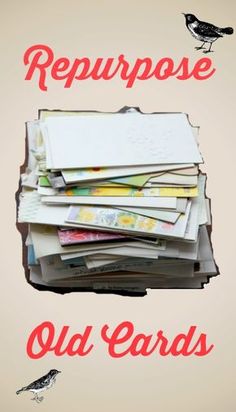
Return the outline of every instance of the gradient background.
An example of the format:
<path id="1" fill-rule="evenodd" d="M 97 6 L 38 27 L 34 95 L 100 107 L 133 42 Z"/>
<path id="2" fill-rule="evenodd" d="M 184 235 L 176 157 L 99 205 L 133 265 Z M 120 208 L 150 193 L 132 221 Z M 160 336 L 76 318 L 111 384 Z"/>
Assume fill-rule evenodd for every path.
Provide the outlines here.
<path id="1" fill-rule="evenodd" d="M 207 81 L 190 80 L 181 82 L 173 78 L 162 82 L 153 79 L 136 83 L 132 89 L 126 89 L 124 83 L 117 77 L 111 81 L 86 81 L 78 83 L 69 89 L 63 89 L 62 83 L 48 80 L 48 92 L 39 91 L 35 77 L 31 82 L 24 81 L 26 70 L 21 59 L 28 46 L 39 43 L 49 45 L 58 57 L 67 56 L 71 58 L 87 56 L 92 58 L 115 56 L 124 53 L 129 61 L 138 57 L 151 57 L 155 61 L 164 56 L 171 56 L 177 64 L 183 56 L 188 56 L 193 62 L 204 55 L 194 50 L 197 43 L 186 30 L 181 12 L 195 13 L 199 18 L 223 26 L 236 26 L 236 1 L 225 0 L 220 2 L 201 0 L 160 2 L 149 0 L 143 2 L 131 1 L 46 1 L 10 0 L 1 4 L 1 163 L 1 273 L 2 277 L 1 310 L 1 391 L 0 404 L 3 410 L 25 412 L 38 408 L 42 411 L 55 410 L 59 411 L 108 412 L 128 411 L 169 412 L 175 411 L 188 412 L 234 412 L 236 408 L 235 387 L 235 247 L 235 76 L 236 70 L 235 35 L 219 39 L 214 46 L 215 53 L 210 54 L 217 72 Z M 24 161 L 25 129 L 24 122 L 36 118 L 38 108 L 116 111 L 125 105 L 139 106 L 142 111 L 181 111 L 189 113 L 191 122 L 200 126 L 200 148 L 205 160 L 204 171 L 208 173 L 207 194 L 212 200 L 213 228 L 212 238 L 216 260 L 222 274 L 203 290 L 195 291 L 168 290 L 149 291 L 146 298 L 134 298 L 78 293 L 61 296 L 46 292 L 38 292 L 25 282 L 21 259 L 21 238 L 15 227 L 15 207 L 14 194 L 18 186 L 19 167 Z M 199 332 L 207 332 L 209 344 L 214 343 L 215 348 L 208 357 L 162 358 L 156 354 L 146 358 L 110 359 L 99 337 L 100 327 L 106 323 L 114 327 L 124 319 L 134 322 L 137 332 L 153 333 L 162 328 L 168 337 L 173 337 L 178 333 L 187 331 L 190 325 L 197 325 Z M 80 331 L 87 325 L 94 325 L 93 342 L 96 346 L 90 356 L 83 358 L 57 358 L 51 354 L 37 361 L 28 358 L 26 352 L 27 338 L 32 329 L 45 320 L 53 321 L 59 330 L 64 325 L 71 325 L 71 334 Z M 46 373 L 51 367 L 64 371 L 58 378 L 56 386 L 45 394 L 45 399 L 40 406 L 30 401 L 31 394 L 14 395 L 17 389 Z"/>

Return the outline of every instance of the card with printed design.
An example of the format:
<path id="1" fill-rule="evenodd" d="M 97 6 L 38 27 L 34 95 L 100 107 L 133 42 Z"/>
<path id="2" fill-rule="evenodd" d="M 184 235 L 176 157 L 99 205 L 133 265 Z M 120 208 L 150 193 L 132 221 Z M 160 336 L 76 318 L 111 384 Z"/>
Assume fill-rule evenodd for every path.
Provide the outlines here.
<path id="1" fill-rule="evenodd" d="M 58 196 L 62 195 L 63 196 L 114 196 L 143 197 L 195 197 L 198 195 L 198 191 L 197 186 L 192 188 L 181 188 L 183 187 L 175 188 L 170 187 L 152 188 L 145 188 L 139 189 L 124 187 L 111 188 L 109 187 L 82 188 L 78 188 L 60 189 L 58 192 Z"/>
<path id="2" fill-rule="evenodd" d="M 63 246 L 80 243 L 99 242 L 108 240 L 110 241 L 117 240 L 126 239 L 126 237 L 119 234 L 103 232 L 93 231 L 80 229 L 62 230 L 58 229 L 58 235 L 60 243 Z"/>
<path id="3" fill-rule="evenodd" d="M 84 225 L 94 227 L 105 228 L 109 230 L 115 230 L 130 233 L 138 233 L 143 234 L 143 233 L 155 236 L 183 237 L 185 232 L 190 210 L 191 204 L 189 201 L 185 215 L 180 216 L 178 220 L 175 224 L 160 221 L 136 214 L 116 209 L 111 209 L 91 207 L 91 206 L 86 207 L 70 206 L 66 221 L 80 225 Z"/>

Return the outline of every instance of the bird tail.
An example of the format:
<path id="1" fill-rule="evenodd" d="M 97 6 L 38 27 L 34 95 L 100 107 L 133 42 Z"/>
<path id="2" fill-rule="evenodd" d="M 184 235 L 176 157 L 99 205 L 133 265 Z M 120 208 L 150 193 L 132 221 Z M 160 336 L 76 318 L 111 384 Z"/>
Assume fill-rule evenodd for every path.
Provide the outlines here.
<path id="1" fill-rule="evenodd" d="M 227 28 L 222 28 L 221 30 L 222 34 L 225 34 L 230 35 L 234 33 L 234 29 L 231 27 L 225 27 Z"/>
<path id="2" fill-rule="evenodd" d="M 16 391 L 17 396 L 18 395 L 25 390 L 25 387 L 22 387 L 22 388 Z"/>

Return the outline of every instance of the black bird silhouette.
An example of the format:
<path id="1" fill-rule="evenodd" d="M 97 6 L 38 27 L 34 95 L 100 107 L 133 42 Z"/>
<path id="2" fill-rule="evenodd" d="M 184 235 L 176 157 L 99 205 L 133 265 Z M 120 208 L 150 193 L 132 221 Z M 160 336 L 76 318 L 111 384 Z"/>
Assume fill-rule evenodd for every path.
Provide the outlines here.
<path id="1" fill-rule="evenodd" d="M 205 43 L 209 43 L 210 45 L 208 50 L 204 50 L 203 53 L 208 53 L 213 51 L 212 49 L 211 51 L 212 43 L 225 34 L 229 35 L 233 34 L 234 31 L 232 27 L 221 28 L 209 23 L 198 20 L 197 17 L 192 14 L 188 14 L 182 13 L 185 17 L 187 27 L 193 37 L 202 42 L 203 42 L 201 46 L 194 48 L 197 50 L 205 49 L 204 48 Z"/>
<path id="2" fill-rule="evenodd" d="M 16 391 L 17 395 L 24 391 L 29 391 L 33 393 L 35 397 L 31 399 L 34 400 L 38 403 L 40 403 L 44 398 L 42 397 L 44 396 L 40 397 L 37 395 L 45 390 L 50 389 L 54 383 L 55 383 L 57 374 L 61 372 L 55 369 L 52 369 L 45 375 L 26 386 Z"/>

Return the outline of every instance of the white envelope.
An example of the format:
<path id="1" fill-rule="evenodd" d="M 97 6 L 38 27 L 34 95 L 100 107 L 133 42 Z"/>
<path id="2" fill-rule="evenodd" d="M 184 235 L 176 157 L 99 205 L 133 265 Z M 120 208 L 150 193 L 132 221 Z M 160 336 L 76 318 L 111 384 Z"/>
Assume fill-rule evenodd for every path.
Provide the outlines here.
<path id="1" fill-rule="evenodd" d="M 190 124 L 185 113 L 165 113 L 163 114 L 151 114 L 147 115 L 141 114 L 133 116 L 122 114 L 116 114 L 108 116 L 90 116 L 46 118 L 42 131 L 46 145 L 46 164 L 48 169 L 61 169 L 82 168 L 102 166 L 117 166 L 183 163 L 201 163 L 202 159 Z"/>
<path id="2" fill-rule="evenodd" d="M 176 209 L 177 205 L 177 197 L 146 197 L 110 196 L 50 196 L 42 197 L 42 203 L 58 205 L 62 204 L 73 205 L 104 205 L 111 206 L 109 205 L 120 206 L 131 206 L 148 207 L 170 209 Z"/>

